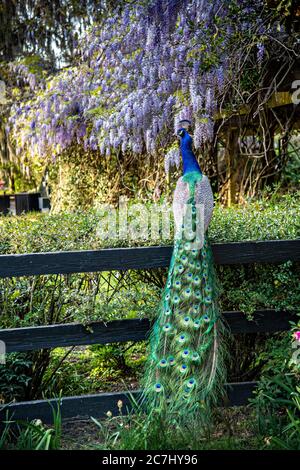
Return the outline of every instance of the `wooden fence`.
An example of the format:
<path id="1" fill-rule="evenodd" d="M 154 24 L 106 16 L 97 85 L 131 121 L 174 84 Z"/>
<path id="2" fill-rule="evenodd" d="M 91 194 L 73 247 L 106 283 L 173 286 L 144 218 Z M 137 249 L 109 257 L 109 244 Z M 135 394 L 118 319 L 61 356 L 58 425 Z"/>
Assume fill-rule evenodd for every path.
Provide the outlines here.
<path id="1" fill-rule="evenodd" d="M 0 255 L 0 278 L 48 274 L 59 274 L 136 269 L 149 269 L 168 266 L 170 261 L 172 246 L 154 247 L 122 248 L 97 250 L 4 255 Z M 150 325 L 148 319 L 129 319 L 112 321 L 107 323 L 95 322 L 85 325 L 75 323 L 0 330 L 0 340 L 5 342 L 7 352 L 25 351 L 48 348 L 133 341 L 146 340 Z M 300 260 L 300 240 L 270 241 L 227 243 L 216 244 L 212 245 L 215 262 L 219 264 L 275 263 Z M 121 399 L 124 403 L 124 409 L 131 406 L 127 392 L 120 392 L 61 398 L 61 412 L 63 418 L 73 418 L 83 416 L 103 417 L 108 410 L 118 413 L 117 401 Z M 269 310 L 255 311 L 253 321 L 247 320 L 242 312 L 222 312 L 233 334 L 263 332 L 272 332 L 288 330 L 290 326 L 289 322 L 295 319 L 295 314 L 291 312 Z M 0 420 L 5 419 L 7 413 L 17 419 L 29 419 L 40 418 L 46 423 L 52 421 L 52 406 L 58 403 L 56 399 L 4 404 L 0 411 Z M 255 382 L 227 383 L 228 400 L 225 404 L 234 406 L 246 404 L 255 387 Z M 134 391 L 133 395 L 138 395 L 140 391 Z"/>

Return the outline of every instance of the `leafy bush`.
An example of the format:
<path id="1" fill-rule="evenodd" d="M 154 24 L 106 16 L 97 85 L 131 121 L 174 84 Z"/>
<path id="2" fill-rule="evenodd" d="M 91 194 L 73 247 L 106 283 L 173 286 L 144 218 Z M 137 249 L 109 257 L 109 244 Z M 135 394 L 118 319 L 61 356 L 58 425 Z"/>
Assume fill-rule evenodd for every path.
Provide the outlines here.
<path id="1" fill-rule="evenodd" d="M 300 391 L 299 387 L 300 371 L 300 363 L 299 359 L 300 347 L 300 342 L 297 350 L 297 345 L 295 341 L 291 341 L 291 333 L 279 334 L 267 341 L 264 352 L 259 355 L 256 362 L 262 362 L 262 372 L 257 389 L 255 398 L 251 400 L 252 404 L 256 409 L 257 422 L 258 432 L 265 437 L 266 445 L 276 448 L 288 448 L 299 449 L 300 425 Z"/>
<path id="2" fill-rule="evenodd" d="M 115 343 L 108 345 L 95 345 L 83 348 L 74 348 L 66 350 L 65 348 L 57 348 L 52 351 L 50 363 L 45 373 L 43 380 L 43 388 L 44 394 L 54 396 L 61 392 L 65 396 L 85 394 L 114 391 L 116 387 L 116 383 L 122 381 L 125 389 L 136 388 L 136 384 L 141 371 L 140 365 L 144 362 L 145 347 L 145 343 L 131 343 Z"/>
<path id="3" fill-rule="evenodd" d="M 299 312 L 300 298 L 299 279 L 300 271 L 300 267 L 299 263 L 288 261 L 277 265 L 255 263 L 250 265 L 228 266 L 219 266 L 217 269 L 222 285 L 221 300 L 223 310 L 239 310 L 245 312 L 250 320 L 254 310 L 261 309 L 272 308 L 276 310 L 293 310 Z"/>
<path id="4" fill-rule="evenodd" d="M 136 240 L 112 238 L 102 239 L 97 231 L 104 217 L 95 208 L 87 211 L 67 212 L 55 214 L 34 213 L 18 216 L 0 216 L 0 254 L 17 253 L 43 252 L 47 251 L 97 249 L 105 247 L 164 244 L 172 243 L 173 235 L 173 226 L 171 222 L 171 231 L 169 239 L 163 240 L 151 240 L 149 223 L 149 237 Z M 293 195 L 288 194 L 272 199 L 267 198 L 249 203 L 242 207 L 224 208 L 218 205 L 215 208 L 209 231 L 210 241 L 215 242 L 229 242 L 249 240 L 294 239 L 300 237 L 300 215 L 298 210 L 300 197 L 300 192 Z M 151 203 L 145 204 L 149 210 L 154 207 Z M 131 201 L 129 206 L 134 203 L 139 201 Z"/>
<path id="5" fill-rule="evenodd" d="M 293 396 L 291 402 L 291 409 L 286 409 L 289 421 L 287 425 L 283 428 L 282 433 L 282 438 L 275 436 L 272 437 L 271 445 L 276 448 L 290 450 L 300 450 L 300 387 L 296 387 L 296 391 L 293 392 Z"/>
<path id="6" fill-rule="evenodd" d="M 31 378 L 30 373 L 32 366 L 32 359 L 30 353 L 12 353 L 7 355 L 6 364 L 0 364 L 0 402 L 8 402 L 14 400 L 21 400 L 25 398 L 26 390 L 30 386 Z"/>

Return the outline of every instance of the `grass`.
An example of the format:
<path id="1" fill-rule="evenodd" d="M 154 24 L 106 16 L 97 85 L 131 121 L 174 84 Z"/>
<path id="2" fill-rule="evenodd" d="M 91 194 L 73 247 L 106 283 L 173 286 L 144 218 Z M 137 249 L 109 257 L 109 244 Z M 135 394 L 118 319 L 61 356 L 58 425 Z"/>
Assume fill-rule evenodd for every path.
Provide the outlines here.
<path id="1" fill-rule="evenodd" d="M 64 425 L 64 433 L 62 441 L 62 448 L 74 450 L 122 450 L 126 449 L 167 450 L 226 450 L 259 449 L 265 446 L 263 439 L 255 434 L 255 418 L 252 410 L 248 407 L 238 407 L 240 408 L 219 409 L 216 418 L 216 423 L 210 436 L 199 436 L 199 429 L 185 436 L 180 435 L 172 430 L 162 433 L 153 432 L 146 444 L 142 439 L 136 440 L 136 430 L 140 424 L 138 416 L 134 418 L 123 416 L 112 417 L 105 420 L 92 420 L 70 421 Z"/>
<path id="2" fill-rule="evenodd" d="M 30 423 L 26 422 L 7 420 L 6 425 L 0 434 L 0 450 L 8 449 L 13 450 L 117 450 L 240 450 L 271 450 L 276 449 L 295 450 L 300 448 L 296 433 L 299 432 L 299 424 L 293 418 L 288 426 L 294 427 L 295 431 L 291 438 L 286 439 L 284 434 L 279 438 L 275 436 L 266 437 L 259 434 L 257 430 L 257 419 L 255 410 L 250 406 L 226 408 L 218 408 L 215 412 L 214 423 L 209 432 L 203 434 L 199 428 L 191 428 L 188 432 L 182 433 L 168 427 L 164 427 L 159 430 L 154 426 L 153 430 L 146 437 L 139 431 L 143 425 L 144 417 L 140 414 L 133 416 L 122 415 L 122 410 L 120 405 L 120 415 L 99 420 L 94 418 L 75 418 L 61 421 L 60 411 L 53 410 L 54 425 L 48 427 L 39 420 L 35 420 Z"/>
<path id="3" fill-rule="evenodd" d="M 3 422 L 4 427 L 0 434 L 0 450 L 56 450 L 61 448 L 62 428 L 62 422 L 60 408 L 56 410 L 53 406 L 52 409 L 53 427 L 45 426 L 40 420 L 36 419 L 31 422 L 9 419 L 8 418 Z"/>

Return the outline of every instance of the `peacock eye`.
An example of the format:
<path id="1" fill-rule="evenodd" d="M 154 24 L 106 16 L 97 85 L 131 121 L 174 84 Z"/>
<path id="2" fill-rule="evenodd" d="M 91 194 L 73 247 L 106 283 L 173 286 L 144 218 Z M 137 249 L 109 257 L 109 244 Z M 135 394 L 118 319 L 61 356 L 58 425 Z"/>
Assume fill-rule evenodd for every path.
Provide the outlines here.
<path id="1" fill-rule="evenodd" d="M 186 336 L 182 334 L 182 336 L 181 334 L 178 338 L 178 342 L 180 343 L 184 343 L 186 340 Z"/>
<path id="2" fill-rule="evenodd" d="M 186 383 L 187 387 L 188 387 L 189 391 L 195 386 L 196 382 L 194 378 L 189 379 Z"/>
<path id="3" fill-rule="evenodd" d="M 212 299 L 211 296 L 207 296 L 206 298 L 205 296 L 204 302 L 207 306 L 208 305 L 212 303 Z"/>
<path id="4" fill-rule="evenodd" d="M 164 359 L 163 359 L 159 362 L 159 366 L 162 367 L 166 367 L 167 365 L 167 361 Z"/>
<path id="5" fill-rule="evenodd" d="M 192 361 L 198 361 L 199 359 L 199 354 L 196 352 L 195 351 L 192 355 Z"/>
<path id="6" fill-rule="evenodd" d="M 187 366 L 188 365 L 182 364 L 180 368 L 180 372 L 184 373 L 187 372 L 188 369 Z"/>
<path id="7" fill-rule="evenodd" d="M 175 363 L 175 358 L 172 356 L 171 355 L 168 359 L 170 365 L 174 365 Z"/>
<path id="8" fill-rule="evenodd" d="M 157 392 L 161 392 L 163 390 L 163 386 L 159 383 L 156 383 L 154 386 L 154 390 Z"/>

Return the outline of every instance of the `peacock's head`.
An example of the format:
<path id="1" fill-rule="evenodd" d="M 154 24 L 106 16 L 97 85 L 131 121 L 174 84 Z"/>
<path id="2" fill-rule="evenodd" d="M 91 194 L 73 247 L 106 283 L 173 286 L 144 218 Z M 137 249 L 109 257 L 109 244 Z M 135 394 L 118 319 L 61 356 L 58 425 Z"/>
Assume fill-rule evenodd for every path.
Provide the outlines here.
<path id="1" fill-rule="evenodd" d="M 183 138 L 186 133 L 187 133 L 186 129 L 182 128 L 181 128 L 177 131 L 177 135 L 181 138 Z"/>
<path id="2" fill-rule="evenodd" d="M 185 120 L 180 120 L 179 123 L 180 127 L 178 131 L 177 130 L 177 134 L 180 138 L 184 138 L 186 135 L 190 135 L 188 133 L 188 130 L 191 125 L 191 121 L 184 119 Z"/>

